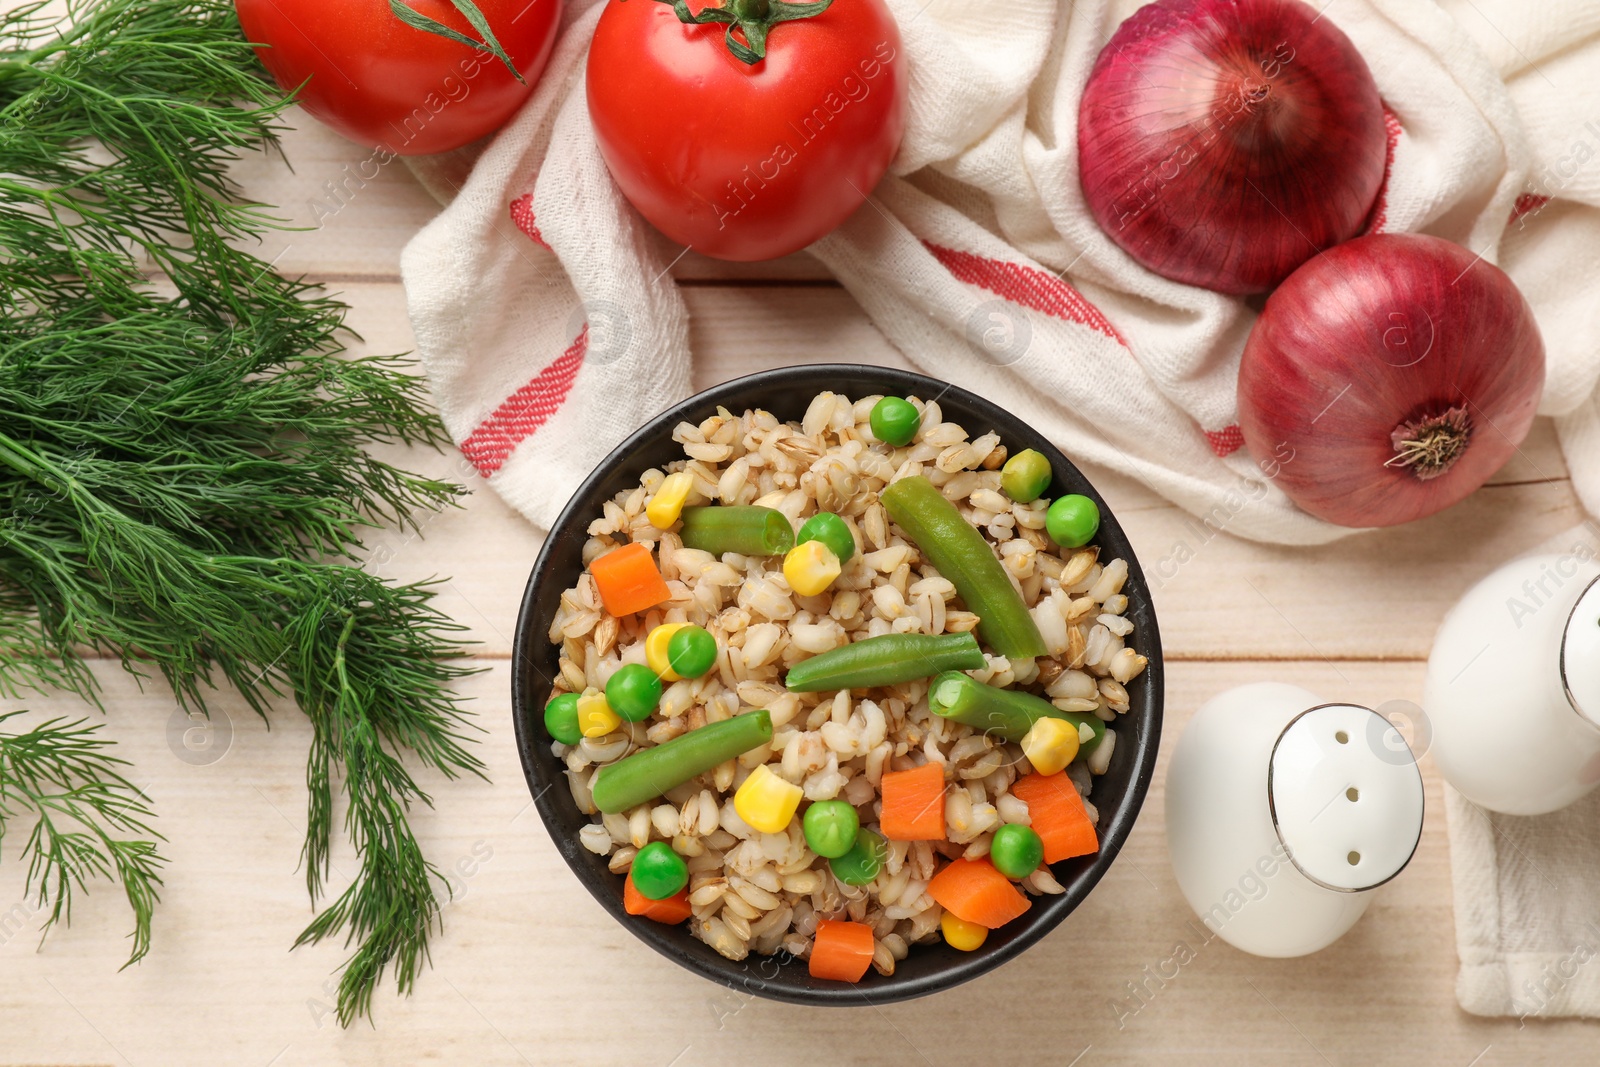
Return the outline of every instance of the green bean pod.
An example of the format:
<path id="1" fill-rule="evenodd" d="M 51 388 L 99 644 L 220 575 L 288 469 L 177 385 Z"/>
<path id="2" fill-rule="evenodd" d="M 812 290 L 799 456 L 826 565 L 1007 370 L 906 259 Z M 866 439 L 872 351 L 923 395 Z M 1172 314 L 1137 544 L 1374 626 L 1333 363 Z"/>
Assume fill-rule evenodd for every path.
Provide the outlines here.
<path id="1" fill-rule="evenodd" d="M 952 582 L 968 610 L 979 616 L 978 636 L 997 653 L 1013 660 L 1047 655 L 1046 645 L 1029 611 L 988 542 L 925 477 L 915 476 L 896 481 L 881 492 L 881 499 L 892 519 L 944 577 Z"/>
<path id="2" fill-rule="evenodd" d="M 623 759 L 600 769 L 592 785 L 592 796 L 597 809 L 606 814 L 618 813 L 653 799 L 731 759 L 771 741 L 774 730 L 768 710 L 757 710 L 695 729 L 658 745 L 642 749 Z"/>
<path id="3" fill-rule="evenodd" d="M 942 674 L 931 684 L 928 697 L 930 709 L 939 716 L 966 724 L 991 736 L 1019 743 L 1039 718 L 1048 717 L 1076 721 L 1079 717 L 1060 711 L 1049 700 L 1026 692 L 989 686 L 959 672 L 952 671 Z"/>
<path id="4" fill-rule="evenodd" d="M 684 547 L 705 551 L 719 556 L 725 553 L 760 556 L 776 555 L 788 552 L 794 545 L 793 527 L 786 515 L 774 509 L 748 505 L 734 506 L 702 506 L 685 508 L 682 513 L 681 538 Z"/>
<path id="5" fill-rule="evenodd" d="M 889 634 L 868 638 L 816 655 L 795 665 L 786 676 L 786 687 L 793 692 L 811 692 L 884 686 L 929 677 L 947 670 L 975 670 L 985 667 L 986 661 L 974 635 L 965 632 L 936 635 L 912 634 Z"/>

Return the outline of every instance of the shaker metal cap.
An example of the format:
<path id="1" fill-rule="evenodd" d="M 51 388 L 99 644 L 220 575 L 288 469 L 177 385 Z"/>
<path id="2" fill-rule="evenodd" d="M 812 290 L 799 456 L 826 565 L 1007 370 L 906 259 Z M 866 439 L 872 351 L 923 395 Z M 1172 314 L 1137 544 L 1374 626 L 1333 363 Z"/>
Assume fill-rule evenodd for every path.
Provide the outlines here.
<path id="1" fill-rule="evenodd" d="M 1600 726 L 1600 578 L 1596 578 L 1582 595 L 1569 616 L 1562 639 L 1560 665 L 1563 683 L 1570 703 L 1588 721 Z"/>
<path id="2" fill-rule="evenodd" d="M 1393 725 L 1369 708 L 1346 704 L 1330 704 L 1308 709 L 1285 726 L 1274 747 L 1268 773 L 1269 804 L 1278 836 L 1294 865 L 1312 881 L 1332 890 L 1355 892 L 1373 888 L 1394 877 L 1407 865 L 1419 842 L 1423 817 L 1423 783 L 1413 755 Z"/>

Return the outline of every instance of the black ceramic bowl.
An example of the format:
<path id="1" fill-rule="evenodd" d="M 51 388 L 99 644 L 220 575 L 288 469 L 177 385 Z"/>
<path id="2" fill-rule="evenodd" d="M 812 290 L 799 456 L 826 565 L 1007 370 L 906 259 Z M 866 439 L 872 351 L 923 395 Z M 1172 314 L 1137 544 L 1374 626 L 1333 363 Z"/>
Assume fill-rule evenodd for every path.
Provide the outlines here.
<path id="1" fill-rule="evenodd" d="M 544 543 L 526 589 L 514 642 L 513 713 L 523 767 L 539 813 L 567 864 L 600 904 L 647 945 L 699 975 L 735 989 L 778 1000 L 817 1005 L 856 1005 L 904 1000 L 944 990 L 989 971 L 1024 951 L 1062 921 L 1087 895 L 1113 862 L 1133 826 L 1155 766 L 1162 716 L 1163 673 L 1158 630 L 1146 581 L 1121 527 L 1089 482 L 1057 448 L 1020 420 L 979 396 L 916 373 L 868 366 L 843 364 L 794 366 L 755 374 L 716 386 L 658 415 L 610 454 L 575 493 Z M 1091 798 L 1099 810 L 1100 853 L 1055 864 L 1052 872 L 1066 889 L 1063 895 L 1035 897 L 1026 915 L 991 934 L 979 951 L 961 952 L 940 943 L 915 945 L 889 978 L 870 971 L 857 985 L 812 979 L 804 961 L 754 955 L 733 963 L 689 935 L 686 926 L 669 926 L 625 914 L 622 902 L 623 877 L 609 872 L 606 859 L 580 846 L 577 832 L 591 820 L 577 809 L 564 778 L 564 765 L 552 755 L 542 713 L 558 669 L 558 648 L 545 637 L 561 596 L 580 573 L 587 526 L 618 491 L 636 486 L 643 470 L 683 455 L 670 436 L 678 422 L 700 423 L 720 406 L 735 412 L 762 407 L 783 420 L 798 421 L 814 395 L 825 389 L 856 397 L 887 394 L 937 398 L 946 419 L 963 425 L 972 437 L 994 429 L 1010 453 L 1033 447 L 1050 459 L 1055 473 L 1049 496 L 1076 492 L 1097 500 L 1103 519 L 1096 542 L 1108 558 L 1121 557 L 1129 563 L 1127 616 L 1135 623 L 1132 646 L 1149 660 L 1148 668 L 1129 686 L 1130 711 L 1118 719 L 1118 742 L 1107 774 L 1096 778 Z"/>

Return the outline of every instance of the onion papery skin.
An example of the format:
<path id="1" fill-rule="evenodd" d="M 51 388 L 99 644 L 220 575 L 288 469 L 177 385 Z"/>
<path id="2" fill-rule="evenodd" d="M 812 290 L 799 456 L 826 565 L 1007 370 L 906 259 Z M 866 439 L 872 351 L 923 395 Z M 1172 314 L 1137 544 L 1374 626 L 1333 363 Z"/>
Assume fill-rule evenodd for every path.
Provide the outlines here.
<path id="1" fill-rule="evenodd" d="M 1356 527 L 1394 525 L 1431 515 L 1465 498 L 1498 470 L 1523 441 L 1535 417 L 1545 378 L 1544 347 L 1531 307 L 1506 274 L 1459 245 L 1433 236 L 1402 234 L 1365 236 L 1327 251 L 1301 268 L 1270 296 L 1245 345 L 1239 377 L 1240 426 L 1249 453 L 1299 507 L 1325 521 Z M 1469 429 L 1461 452 L 1443 470 L 1424 472 L 1398 462 L 1394 432 L 1435 422 L 1455 423 L 1458 409 Z"/>
<path id="2" fill-rule="evenodd" d="M 1384 179 L 1387 145 L 1382 102 L 1368 67 L 1346 35 L 1300 0 L 1159 0 L 1140 9 L 1120 26 L 1096 60 L 1080 104 L 1078 139 L 1083 194 L 1098 223 L 1113 241 L 1146 268 L 1171 279 L 1233 295 L 1269 291 L 1312 256 L 1363 231 Z"/>

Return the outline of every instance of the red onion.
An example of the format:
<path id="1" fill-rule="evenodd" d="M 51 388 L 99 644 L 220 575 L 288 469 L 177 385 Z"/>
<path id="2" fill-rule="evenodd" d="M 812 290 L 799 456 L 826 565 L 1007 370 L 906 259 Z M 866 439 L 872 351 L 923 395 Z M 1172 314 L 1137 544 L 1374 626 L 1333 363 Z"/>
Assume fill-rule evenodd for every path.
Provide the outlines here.
<path id="1" fill-rule="evenodd" d="M 1102 229 L 1140 264 L 1168 278 L 1233 295 L 1267 291 L 1318 252 L 1359 234 L 1371 212 L 1383 179 L 1387 146 L 1382 104 L 1367 65 L 1344 34 L 1300 0 L 1157 0 L 1125 20 L 1099 55 L 1081 100 L 1078 141 L 1084 197 Z"/>
<path id="2" fill-rule="evenodd" d="M 1454 243 L 1426 235 L 1365 236 L 1325 252 L 1295 272 L 1269 298 L 1244 348 L 1239 380 L 1240 426 L 1250 453 L 1301 508 L 1325 520 L 1348 526 L 1386 526 L 1421 518 L 1456 503 L 1484 483 L 1514 452 L 1531 427 L 1543 387 L 1545 369 L 1543 344 L 1529 304 L 1504 272 Z"/>

